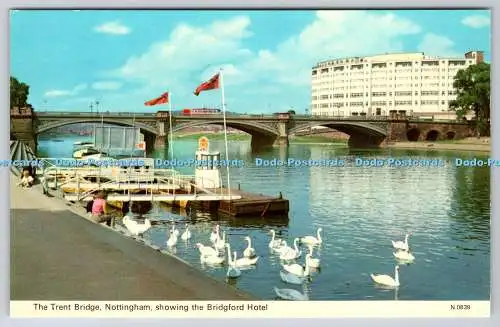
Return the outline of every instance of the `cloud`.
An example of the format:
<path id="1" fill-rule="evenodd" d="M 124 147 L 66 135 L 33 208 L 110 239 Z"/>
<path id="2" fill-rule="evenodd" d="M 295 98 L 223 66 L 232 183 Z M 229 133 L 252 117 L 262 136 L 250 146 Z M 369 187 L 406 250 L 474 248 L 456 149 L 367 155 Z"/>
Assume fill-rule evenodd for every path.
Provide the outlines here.
<path id="1" fill-rule="evenodd" d="M 462 19 L 461 23 L 472 28 L 480 28 L 485 27 L 490 25 L 490 17 L 483 15 L 471 15 Z"/>
<path id="2" fill-rule="evenodd" d="M 101 25 L 95 27 L 94 30 L 95 31 L 99 33 L 102 33 L 116 35 L 125 35 L 130 33 L 131 29 L 128 27 L 122 24 L 118 21 L 111 21 L 113 22 L 108 22 Z"/>
<path id="3" fill-rule="evenodd" d="M 111 81 L 101 81 L 93 83 L 91 87 L 96 90 L 117 90 L 121 88 L 123 84 L 121 82 Z"/>
<path id="4" fill-rule="evenodd" d="M 210 70 L 214 71 L 216 67 L 226 66 L 230 68 L 227 73 L 239 78 L 245 83 L 264 72 L 266 76 L 275 76 L 275 80 L 283 83 L 296 82 L 297 73 L 306 73 L 308 82 L 311 68 L 318 60 L 323 60 L 332 56 L 336 57 L 358 55 L 367 55 L 382 52 L 403 50 L 401 36 L 419 33 L 421 28 L 410 20 L 398 17 L 392 14 L 382 14 L 359 11 L 318 11 L 313 22 L 305 27 L 300 34 L 291 37 L 273 49 L 262 49 L 254 53 L 244 46 L 245 39 L 251 36 L 249 17 L 241 16 L 223 21 L 217 21 L 207 26 L 196 27 L 182 23 L 174 29 L 167 40 L 155 43 L 144 53 L 130 58 L 116 73 L 126 79 L 142 80 L 149 83 L 164 84 L 177 79 L 190 76 L 200 79 L 207 78 Z"/>
<path id="5" fill-rule="evenodd" d="M 204 73 L 210 67 L 219 67 L 232 61 L 239 61 L 252 54 L 249 50 L 242 48 L 242 40 L 252 34 L 247 29 L 250 24 L 249 17 L 239 16 L 226 21 L 215 21 L 210 26 L 198 27 L 182 24 L 178 25 L 171 33 L 169 39 L 152 44 L 145 53 L 131 57 L 122 67 L 115 71 L 114 75 L 129 80 L 138 80 L 156 86 L 162 86 L 174 84 L 187 79 L 199 80 L 206 77 Z"/>
<path id="6" fill-rule="evenodd" d="M 87 84 L 79 84 L 74 87 L 74 88 L 70 90 L 66 90 L 56 89 L 45 92 L 44 96 L 50 98 L 60 97 L 67 96 L 74 96 L 87 89 L 88 88 Z"/>
<path id="7" fill-rule="evenodd" d="M 417 47 L 418 51 L 424 52 L 427 55 L 445 57 L 462 57 L 462 54 L 454 50 L 454 42 L 448 38 L 444 36 L 431 33 L 426 33 L 422 40 Z"/>
<path id="8" fill-rule="evenodd" d="M 319 61 L 336 57 L 360 56 L 404 50 L 403 40 L 406 36 L 419 34 L 422 28 L 411 20 L 393 14 L 368 11 L 346 11 L 317 11 L 308 25 L 273 48 L 258 48 L 251 51 L 247 43 L 253 42 L 250 19 L 245 16 L 237 16 L 229 19 L 216 21 L 204 26 L 197 26 L 186 24 L 179 24 L 164 40 L 156 42 L 143 52 L 130 57 L 122 66 L 108 72 L 106 77 L 136 83 L 141 86 L 134 91 L 137 103 L 156 93 L 168 88 L 174 91 L 177 101 L 193 105 L 198 100 L 202 105 L 210 102 L 219 103 L 218 96 L 208 92 L 202 97 L 193 97 L 192 92 L 197 85 L 211 76 L 220 68 L 224 68 L 224 84 L 231 95 L 236 93 L 242 95 L 235 99 L 234 105 L 244 111 L 250 111 L 249 107 L 256 111 L 285 107 L 298 102 L 308 105 L 310 101 L 310 84 L 311 68 Z M 117 100 L 124 95 L 116 95 Z M 287 92 L 285 97 L 281 96 L 283 92 Z"/>

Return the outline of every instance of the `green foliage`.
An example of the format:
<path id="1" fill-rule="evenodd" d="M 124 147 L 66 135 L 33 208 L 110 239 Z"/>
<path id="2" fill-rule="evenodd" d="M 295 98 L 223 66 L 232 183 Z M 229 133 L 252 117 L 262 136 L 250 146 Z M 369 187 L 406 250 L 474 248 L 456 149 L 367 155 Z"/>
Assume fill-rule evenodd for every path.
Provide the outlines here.
<path id="1" fill-rule="evenodd" d="M 490 64 L 482 62 L 478 64 L 469 66 L 467 69 L 458 71 L 454 79 L 453 86 L 457 93 L 457 99 L 450 102 L 450 109 L 455 111 L 460 119 L 472 111 L 474 113 L 478 131 L 480 135 L 489 135 L 490 109 Z"/>
<path id="2" fill-rule="evenodd" d="M 28 106 L 27 100 L 29 93 L 29 86 L 25 83 L 19 81 L 14 77 L 10 76 L 10 107 L 24 107 Z"/>

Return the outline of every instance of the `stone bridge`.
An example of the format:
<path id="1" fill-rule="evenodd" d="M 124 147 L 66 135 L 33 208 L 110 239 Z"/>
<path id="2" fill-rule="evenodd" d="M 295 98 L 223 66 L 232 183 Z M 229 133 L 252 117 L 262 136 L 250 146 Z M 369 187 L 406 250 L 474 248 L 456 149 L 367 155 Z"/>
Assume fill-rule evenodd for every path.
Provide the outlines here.
<path id="1" fill-rule="evenodd" d="M 280 145 L 288 145 L 288 139 L 290 135 L 319 126 L 328 127 L 350 135 L 349 146 L 355 148 L 365 148 L 382 146 L 385 142 L 435 140 L 464 138 L 473 135 L 473 130 L 468 122 L 446 121 L 420 121 L 407 118 L 373 117 L 360 116 L 346 117 L 270 115 L 233 115 L 226 116 L 226 126 L 246 132 L 252 136 L 252 148 Z M 135 126 L 140 128 L 146 142 L 147 149 L 161 148 L 167 145 L 168 135 L 171 122 L 173 134 L 184 129 L 212 124 L 217 125 L 223 125 L 223 115 L 197 116 L 173 116 L 171 120 L 167 117 L 151 113 L 103 113 L 99 114 L 86 112 L 36 112 L 29 108 L 12 108 L 11 113 L 11 139 L 25 140 L 36 150 L 37 134 L 65 125 L 81 123 L 102 123 L 126 126 Z"/>

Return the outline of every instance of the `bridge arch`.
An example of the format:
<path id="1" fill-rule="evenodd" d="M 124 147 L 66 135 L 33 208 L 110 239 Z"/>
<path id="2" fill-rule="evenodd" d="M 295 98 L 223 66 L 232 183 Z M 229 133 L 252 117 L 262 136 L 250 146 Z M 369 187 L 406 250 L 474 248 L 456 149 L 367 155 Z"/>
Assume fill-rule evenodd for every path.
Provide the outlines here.
<path id="1" fill-rule="evenodd" d="M 413 142 L 414 142 L 418 141 L 421 134 L 421 131 L 417 128 L 412 128 L 407 131 L 407 137 L 408 141 Z"/>
<path id="2" fill-rule="evenodd" d="M 384 128 L 368 122 L 346 121 L 319 121 L 299 125 L 289 130 L 289 135 L 305 129 L 320 126 L 331 128 L 349 135 L 349 146 L 354 148 L 359 147 L 378 147 L 388 135 L 388 132 Z"/>
<path id="3" fill-rule="evenodd" d="M 150 134 L 157 135 L 158 133 L 157 129 L 154 127 L 141 122 L 135 122 L 122 120 L 118 120 L 110 118 L 105 118 L 98 117 L 94 118 L 90 118 L 68 119 L 52 122 L 45 124 L 39 125 L 35 130 L 35 135 L 39 134 L 52 129 L 64 126 L 73 124 L 90 123 L 103 123 L 115 125 L 120 126 L 125 126 L 136 127 L 140 128 L 141 132 L 145 132 Z"/>
<path id="4" fill-rule="evenodd" d="M 434 141 L 438 140 L 439 136 L 440 136 L 440 132 L 434 129 L 429 131 L 428 131 L 426 135 L 426 141 Z"/>
<path id="5" fill-rule="evenodd" d="M 251 121 L 246 121 L 226 121 L 226 126 L 242 131 L 251 135 L 251 144 L 252 148 L 256 148 L 260 147 L 273 145 L 279 136 L 278 130 L 272 126 L 267 125 Z M 216 125 L 223 126 L 225 122 L 221 119 L 219 120 L 201 120 L 185 122 L 180 122 L 172 127 L 172 132 L 175 133 L 183 129 L 209 125 Z"/>

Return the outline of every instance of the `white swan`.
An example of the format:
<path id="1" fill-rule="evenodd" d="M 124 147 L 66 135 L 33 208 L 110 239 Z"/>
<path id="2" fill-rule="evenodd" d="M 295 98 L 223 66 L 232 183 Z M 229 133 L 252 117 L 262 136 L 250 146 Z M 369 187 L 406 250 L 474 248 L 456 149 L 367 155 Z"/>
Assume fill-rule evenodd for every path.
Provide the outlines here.
<path id="1" fill-rule="evenodd" d="M 300 292 L 296 290 L 290 289 L 279 289 L 276 287 L 274 287 L 274 290 L 277 296 L 281 298 L 286 300 L 290 300 L 307 301 L 308 299 L 307 295 L 303 294 Z"/>
<path id="2" fill-rule="evenodd" d="M 224 263 L 224 257 L 214 256 L 207 256 L 201 255 L 200 257 L 200 261 L 205 263 L 218 265 Z"/>
<path id="3" fill-rule="evenodd" d="M 298 247 L 299 238 L 295 238 L 294 241 L 294 249 L 293 249 L 289 247 L 285 250 L 280 253 L 280 259 L 283 260 L 293 260 L 301 256 L 301 252 Z"/>
<path id="4" fill-rule="evenodd" d="M 306 257 L 306 259 L 308 263 L 309 267 L 316 268 L 318 268 L 320 265 L 320 259 L 318 258 L 312 258 L 313 252 L 313 247 L 310 245 L 308 246 L 309 250 L 309 254 L 311 255 L 310 257 Z"/>
<path id="5" fill-rule="evenodd" d="M 411 252 L 402 250 L 400 250 L 394 253 L 393 251 L 394 258 L 405 261 L 413 261 L 415 258 Z"/>
<path id="6" fill-rule="evenodd" d="M 201 255 L 204 256 L 218 256 L 218 252 L 217 250 L 213 248 L 208 246 L 204 246 L 203 244 L 199 243 L 197 243 L 196 246 L 199 250 Z"/>
<path id="7" fill-rule="evenodd" d="M 182 241 L 183 240 L 187 240 L 191 238 L 191 231 L 190 233 L 189 228 L 187 225 L 186 228 L 184 232 L 181 236 Z"/>
<path id="8" fill-rule="evenodd" d="M 174 226 L 176 225 L 172 225 L 172 232 L 177 236 L 175 237 L 179 237 L 180 233 L 180 231 Z"/>
<path id="9" fill-rule="evenodd" d="M 314 245 L 323 243 L 322 242 L 322 239 L 320 233 L 321 231 L 322 233 L 322 229 L 321 227 L 317 229 L 317 237 L 311 236 L 307 236 L 300 238 L 300 242 L 306 244 Z"/>
<path id="10" fill-rule="evenodd" d="M 306 256 L 305 267 L 296 263 L 288 265 L 283 265 L 283 269 L 292 274 L 296 275 L 300 277 L 304 277 L 309 276 L 310 272 L 310 271 L 307 258 L 311 256 L 312 255 L 308 254 Z"/>
<path id="11" fill-rule="evenodd" d="M 278 254 L 281 254 L 290 250 L 294 250 L 293 248 L 289 247 L 286 241 L 282 241 L 282 242 L 281 246 L 273 248 L 271 249 Z"/>
<path id="12" fill-rule="evenodd" d="M 167 246 L 172 247 L 176 245 L 178 240 L 177 235 L 176 236 L 175 232 L 171 232 L 170 235 L 169 239 L 167 241 Z"/>
<path id="13" fill-rule="evenodd" d="M 251 258 L 256 256 L 256 252 L 255 251 L 253 247 L 252 249 L 251 242 L 251 238 L 248 236 L 246 236 L 245 239 L 248 243 L 247 247 L 244 251 L 243 253 L 244 257 Z"/>
<path id="14" fill-rule="evenodd" d="M 219 250 L 224 250 L 226 242 L 225 240 L 226 238 L 226 233 L 224 230 L 222 239 L 218 238 L 214 243 L 214 247 Z"/>
<path id="15" fill-rule="evenodd" d="M 286 283 L 295 284 L 299 285 L 303 283 L 305 279 L 304 277 L 300 277 L 290 273 L 286 272 L 280 271 L 280 276 L 283 282 L 284 281 Z"/>
<path id="16" fill-rule="evenodd" d="M 259 258 L 260 257 L 250 258 L 246 258 L 244 257 L 239 259 L 237 258 L 237 254 L 238 253 L 234 252 L 234 256 L 233 263 L 235 267 L 244 267 L 251 266 L 256 264 Z M 226 243 L 226 248 L 227 246 L 228 253 L 231 253 L 230 243 Z"/>
<path id="17" fill-rule="evenodd" d="M 390 277 L 392 276 L 386 275 L 378 275 L 370 274 L 370 276 L 375 283 L 387 286 L 396 287 L 400 286 L 398 270 L 399 272 L 399 266 L 395 266 L 395 278 Z"/>
<path id="18" fill-rule="evenodd" d="M 210 240 L 213 244 L 214 243 L 219 239 L 219 230 L 220 226 L 217 224 L 215 228 L 212 232 L 210 236 Z"/>
<path id="19" fill-rule="evenodd" d="M 275 238 L 275 232 L 274 230 L 270 230 L 271 235 L 272 233 L 272 238 L 270 242 L 269 243 L 269 248 L 273 249 L 281 247 L 283 245 L 283 241 L 284 240 Z"/>
<path id="20" fill-rule="evenodd" d="M 142 234 L 151 228 L 151 224 L 150 220 L 146 218 L 144 222 L 144 224 L 140 224 L 136 221 L 132 220 L 127 216 L 126 215 L 123 219 L 123 223 L 129 232 L 133 235 L 138 235 Z"/>
<path id="21" fill-rule="evenodd" d="M 408 239 L 410 234 L 406 234 L 404 242 L 400 241 L 394 242 L 396 241 L 391 241 L 394 248 L 397 249 L 408 251 L 409 249 Z"/>
<path id="22" fill-rule="evenodd" d="M 240 276 L 241 274 L 241 270 L 238 269 L 235 264 L 231 256 L 231 254 L 228 250 L 228 264 L 229 266 L 226 275 L 229 278 L 236 278 Z M 234 257 L 236 260 L 237 255 L 236 250 L 234 253 Z"/>

